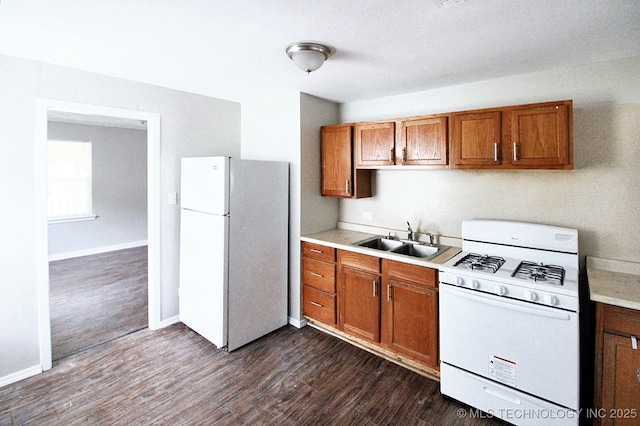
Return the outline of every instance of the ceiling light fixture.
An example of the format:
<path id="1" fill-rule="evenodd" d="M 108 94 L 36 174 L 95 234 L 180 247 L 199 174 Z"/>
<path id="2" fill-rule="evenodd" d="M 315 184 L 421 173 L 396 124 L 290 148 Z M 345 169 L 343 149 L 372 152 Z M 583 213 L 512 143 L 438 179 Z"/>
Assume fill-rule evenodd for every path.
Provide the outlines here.
<path id="1" fill-rule="evenodd" d="M 334 53 L 333 49 L 326 45 L 313 42 L 300 42 L 289 45 L 286 49 L 286 53 L 296 66 L 307 73 L 307 74 L 320 68 L 326 59 Z"/>

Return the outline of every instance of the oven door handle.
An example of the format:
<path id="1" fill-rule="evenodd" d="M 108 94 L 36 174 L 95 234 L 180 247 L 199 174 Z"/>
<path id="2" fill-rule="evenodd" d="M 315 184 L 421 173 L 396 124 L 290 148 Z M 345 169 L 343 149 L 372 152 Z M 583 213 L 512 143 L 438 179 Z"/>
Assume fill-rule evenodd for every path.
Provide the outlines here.
<path id="1" fill-rule="evenodd" d="M 516 311 L 533 315 L 541 316 L 554 319 L 563 320 L 570 320 L 570 315 L 557 309 L 553 311 L 546 309 L 534 307 L 524 306 L 518 303 L 511 303 L 497 300 L 493 297 L 488 297 L 475 294 L 471 294 L 471 290 L 460 290 L 451 288 L 451 289 L 448 288 L 444 291 L 453 293 L 457 296 L 507 310 Z M 441 286 L 440 290 L 442 294 L 444 286 Z M 519 302 L 523 304 L 527 302 Z"/>

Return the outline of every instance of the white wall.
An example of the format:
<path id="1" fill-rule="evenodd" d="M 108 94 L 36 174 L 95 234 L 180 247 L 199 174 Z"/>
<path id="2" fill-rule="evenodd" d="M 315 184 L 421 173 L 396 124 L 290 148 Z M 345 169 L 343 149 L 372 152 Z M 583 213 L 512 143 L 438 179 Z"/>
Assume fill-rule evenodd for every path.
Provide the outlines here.
<path id="1" fill-rule="evenodd" d="M 518 171 L 394 170 L 376 171 L 375 197 L 361 200 L 342 200 L 340 204 L 340 221 L 398 229 L 404 232 L 407 219 L 421 232 L 431 232 L 460 238 L 461 220 L 483 218 L 545 223 L 579 229 L 580 254 L 640 262 L 640 219 L 640 175 L 638 168 L 640 157 L 640 57 L 627 59 L 523 75 L 368 101 L 356 102 L 341 105 L 341 122 L 362 121 L 479 108 L 567 99 L 574 100 L 574 133 L 575 171 Z M 362 220 L 362 211 L 373 212 L 373 221 Z"/>
<path id="2" fill-rule="evenodd" d="M 161 316 L 163 320 L 175 317 L 178 312 L 177 290 L 178 286 L 179 206 L 166 204 L 167 193 L 179 190 L 179 161 L 182 156 L 207 155 L 221 155 L 240 156 L 240 104 L 153 86 L 0 55 L 0 180 L 3 190 L 3 196 L 0 202 L 0 264 L 4 276 L 0 285 L 0 382 L 19 377 L 22 372 L 40 365 L 38 330 L 36 249 L 37 245 L 36 188 L 36 149 L 35 144 L 36 98 L 39 97 L 156 113 L 161 115 L 161 236 Z"/>
<path id="3" fill-rule="evenodd" d="M 334 123 L 338 118 L 338 108 L 337 104 L 298 92 L 282 93 L 265 90 L 259 93 L 253 92 L 246 95 L 242 101 L 242 158 L 290 162 L 289 283 L 289 320 L 291 324 L 298 326 L 302 325 L 300 266 L 300 235 L 335 227 L 338 215 L 338 205 L 335 199 L 320 197 L 320 125 Z"/>
<path id="4" fill-rule="evenodd" d="M 56 122 L 49 121 L 48 126 L 48 139 L 88 141 L 92 143 L 92 197 L 93 213 L 99 217 L 95 220 L 88 221 L 57 223 L 49 224 L 49 258 L 61 258 L 108 250 L 114 247 L 125 247 L 132 244 L 143 244 L 147 239 L 147 138 L 145 130 Z"/>

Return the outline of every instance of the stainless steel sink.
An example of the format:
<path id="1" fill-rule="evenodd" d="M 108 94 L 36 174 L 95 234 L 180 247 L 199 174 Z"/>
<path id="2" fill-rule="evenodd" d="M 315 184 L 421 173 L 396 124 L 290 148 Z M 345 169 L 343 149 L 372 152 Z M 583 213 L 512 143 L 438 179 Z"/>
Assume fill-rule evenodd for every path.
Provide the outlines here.
<path id="1" fill-rule="evenodd" d="M 352 245 L 362 247 L 391 252 L 396 254 L 420 258 L 427 259 L 431 259 L 450 247 L 447 246 L 433 245 L 429 245 L 418 242 L 403 240 L 398 240 L 386 237 L 376 236 L 355 243 Z"/>
<path id="2" fill-rule="evenodd" d="M 433 257 L 445 247 L 439 246 L 435 246 L 420 244 L 407 243 L 391 251 L 394 253 L 402 254 L 414 257 L 425 258 L 429 258 Z"/>
<path id="3" fill-rule="evenodd" d="M 396 240 L 383 237 L 374 237 L 356 243 L 354 244 L 363 247 L 371 248 L 379 250 L 389 251 L 402 246 L 403 242 Z"/>

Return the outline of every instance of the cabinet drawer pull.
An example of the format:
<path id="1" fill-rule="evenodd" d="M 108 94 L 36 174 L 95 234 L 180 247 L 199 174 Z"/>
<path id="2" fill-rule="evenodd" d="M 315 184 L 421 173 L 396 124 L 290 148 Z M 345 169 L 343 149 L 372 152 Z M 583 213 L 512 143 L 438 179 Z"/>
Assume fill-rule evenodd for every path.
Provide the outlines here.
<path id="1" fill-rule="evenodd" d="M 311 252 L 314 253 L 322 254 L 323 252 L 322 250 L 316 249 L 310 249 Z"/>
<path id="2" fill-rule="evenodd" d="M 311 271 L 310 274 L 317 277 L 324 278 L 324 275 L 314 272 Z"/>
<path id="3" fill-rule="evenodd" d="M 314 305 L 314 306 L 322 308 L 323 306 L 322 304 L 315 302 L 311 301 L 310 304 Z"/>

